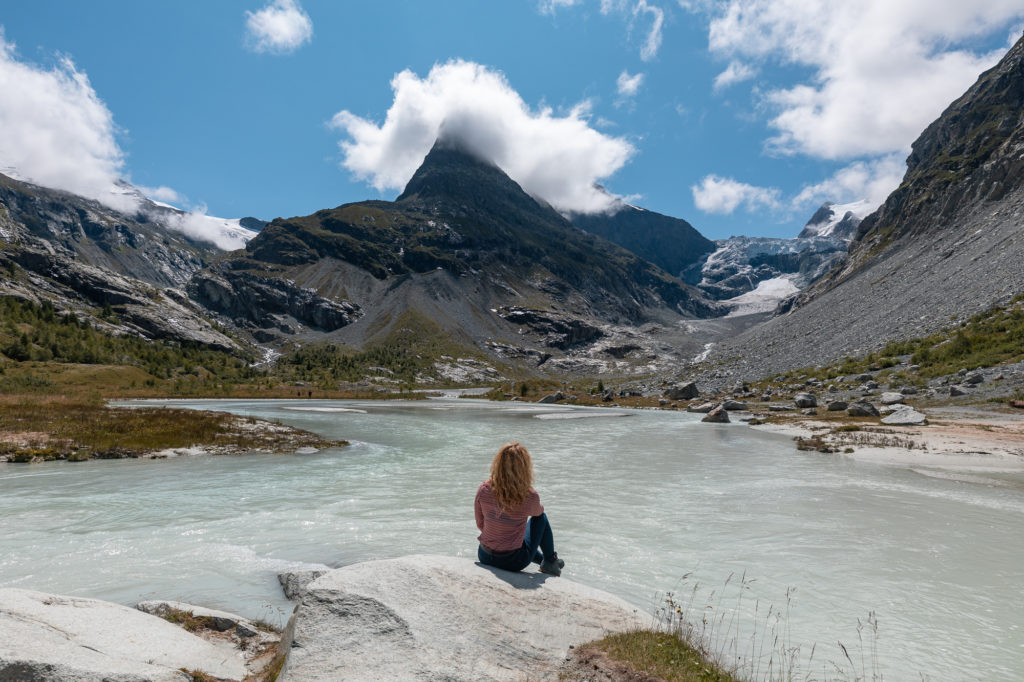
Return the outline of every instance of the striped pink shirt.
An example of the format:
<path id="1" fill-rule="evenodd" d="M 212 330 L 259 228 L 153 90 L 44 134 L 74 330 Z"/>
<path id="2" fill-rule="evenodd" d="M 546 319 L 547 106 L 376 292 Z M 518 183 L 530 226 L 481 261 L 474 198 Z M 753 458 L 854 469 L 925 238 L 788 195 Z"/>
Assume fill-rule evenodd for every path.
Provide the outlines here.
<path id="1" fill-rule="evenodd" d="M 490 488 L 490 481 L 485 481 L 478 489 L 475 500 L 475 509 L 476 525 L 482 531 L 478 538 L 479 542 L 487 547 L 496 551 L 507 551 L 519 549 L 523 545 L 527 520 L 530 516 L 538 516 L 544 512 L 537 492 L 531 488 L 529 496 L 518 508 L 508 513 L 502 511 Z"/>

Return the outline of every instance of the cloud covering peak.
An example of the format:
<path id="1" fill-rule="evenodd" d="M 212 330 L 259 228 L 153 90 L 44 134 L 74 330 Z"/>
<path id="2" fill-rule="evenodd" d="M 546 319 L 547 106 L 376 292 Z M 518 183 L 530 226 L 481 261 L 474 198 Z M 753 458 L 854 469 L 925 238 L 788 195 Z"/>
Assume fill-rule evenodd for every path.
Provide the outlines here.
<path id="1" fill-rule="evenodd" d="M 0 164 L 5 172 L 40 185 L 58 188 L 101 201 L 115 208 L 130 209 L 132 201 L 115 186 L 124 168 L 124 156 L 115 138 L 116 129 L 111 112 L 93 89 L 86 74 L 78 70 L 69 57 L 61 57 L 50 70 L 17 59 L 14 44 L 6 42 L 0 28 L 0 92 L 5 93 L 0 99 Z"/>
<path id="2" fill-rule="evenodd" d="M 380 191 L 403 189 L 443 130 L 447 140 L 456 140 L 463 148 L 501 168 L 530 194 L 543 199 L 560 211 L 590 213 L 611 210 L 616 199 L 596 186 L 621 168 L 636 151 L 626 139 L 605 135 L 590 126 L 588 101 L 581 102 L 560 117 L 550 107 L 530 108 L 501 73 L 472 62 L 457 60 L 435 65 L 424 79 L 407 69 L 395 75 L 390 83 L 395 97 L 381 125 L 345 110 L 335 115 L 330 124 L 350 137 L 339 143 L 343 156 L 342 166 Z"/>

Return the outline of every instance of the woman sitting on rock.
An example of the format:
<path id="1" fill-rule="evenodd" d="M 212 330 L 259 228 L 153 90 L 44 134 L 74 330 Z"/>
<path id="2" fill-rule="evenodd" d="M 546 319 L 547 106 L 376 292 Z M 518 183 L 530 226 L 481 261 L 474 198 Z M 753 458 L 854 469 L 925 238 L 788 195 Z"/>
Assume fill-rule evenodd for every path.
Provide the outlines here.
<path id="1" fill-rule="evenodd" d="M 478 558 L 483 564 L 510 571 L 521 571 L 532 562 L 539 563 L 541 572 L 558 576 L 564 564 L 555 551 L 552 531 L 537 492 L 532 488 L 533 472 L 531 457 L 526 448 L 517 441 L 503 446 L 495 456 L 490 466 L 490 478 L 479 486 L 475 500 L 476 527 L 480 528 Z"/>

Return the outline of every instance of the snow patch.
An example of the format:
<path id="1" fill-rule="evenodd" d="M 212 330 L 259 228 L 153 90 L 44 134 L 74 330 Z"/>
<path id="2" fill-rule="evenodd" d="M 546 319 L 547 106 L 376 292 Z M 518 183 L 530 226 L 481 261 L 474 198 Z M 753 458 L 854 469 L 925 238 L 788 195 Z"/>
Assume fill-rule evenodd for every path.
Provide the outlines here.
<path id="1" fill-rule="evenodd" d="M 800 291 L 800 287 L 795 283 L 796 275 L 785 275 L 761 281 L 754 290 L 725 301 L 732 309 L 726 317 L 738 317 L 744 315 L 769 312 L 775 309 L 780 301 Z"/>

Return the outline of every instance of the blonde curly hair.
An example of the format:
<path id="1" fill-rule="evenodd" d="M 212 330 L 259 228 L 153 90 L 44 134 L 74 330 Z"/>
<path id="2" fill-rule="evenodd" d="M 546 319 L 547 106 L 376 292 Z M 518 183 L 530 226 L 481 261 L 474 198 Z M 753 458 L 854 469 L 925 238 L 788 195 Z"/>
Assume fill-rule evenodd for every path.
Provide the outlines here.
<path id="1" fill-rule="evenodd" d="M 490 485 L 492 494 L 502 509 L 506 513 L 515 509 L 525 501 L 531 492 L 533 481 L 533 467 L 529 451 L 517 441 L 503 445 L 493 459 L 490 468 Z"/>

